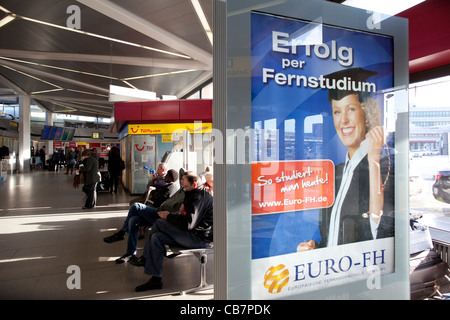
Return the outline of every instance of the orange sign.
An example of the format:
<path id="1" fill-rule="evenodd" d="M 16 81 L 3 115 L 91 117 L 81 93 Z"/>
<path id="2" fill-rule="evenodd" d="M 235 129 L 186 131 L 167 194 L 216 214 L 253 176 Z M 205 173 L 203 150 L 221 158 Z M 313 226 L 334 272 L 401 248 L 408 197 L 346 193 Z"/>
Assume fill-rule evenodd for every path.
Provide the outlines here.
<path id="1" fill-rule="evenodd" d="M 252 214 L 264 214 L 329 207 L 334 203 L 334 165 L 332 161 L 328 160 L 311 160 L 305 161 L 300 161 L 260 162 L 252 164 Z"/>

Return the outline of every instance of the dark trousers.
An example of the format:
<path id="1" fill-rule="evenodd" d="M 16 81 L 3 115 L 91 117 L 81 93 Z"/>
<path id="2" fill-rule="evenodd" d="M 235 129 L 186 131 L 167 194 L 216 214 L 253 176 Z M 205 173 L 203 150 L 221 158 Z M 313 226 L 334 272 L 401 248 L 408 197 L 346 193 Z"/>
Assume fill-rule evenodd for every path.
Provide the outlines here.
<path id="1" fill-rule="evenodd" d="M 113 192 L 111 191 L 117 192 L 117 189 L 119 181 L 119 175 L 115 174 L 110 172 L 109 176 L 110 178 L 110 184 L 109 188 L 111 192 Z"/>
<path id="2" fill-rule="evenodd" d="M 157 277 L 162 277 L 163 261 L 166 254 L 166 245 L 171 245 L 180 246 L 186 248 L 208 248 L 210 244 L 200 239 L 193 232 L 181 230 L 164 219 L 156 219 L 154 222 L 145 245 L 143 254 L 146 259 L 144 272 L 145 274 Z"/>
<path id="3" fill-rule="evenodd" d="M 128 232 L 127 250 L 126 253 L 128 255 L 136 255 L 138 242 L 139 232 L 139 227 L 151 227 L 158 218 L 159 220 L 158 209 L 147 206 L 141 203 L 136 203 L 131 205 L 126 219 L 125 220 L 121 229 L 124 232 Z"/>
<path id="4" fill-rule="evenodd" d="M 97 183 L 91 183 L 93 184 L 84 185 L 82 189 L 82 190 L 87 196 L 86 201 L 84 207 L 87 208 L 92 208 L 95 206 L 97 197 L 96 190 Z"/>

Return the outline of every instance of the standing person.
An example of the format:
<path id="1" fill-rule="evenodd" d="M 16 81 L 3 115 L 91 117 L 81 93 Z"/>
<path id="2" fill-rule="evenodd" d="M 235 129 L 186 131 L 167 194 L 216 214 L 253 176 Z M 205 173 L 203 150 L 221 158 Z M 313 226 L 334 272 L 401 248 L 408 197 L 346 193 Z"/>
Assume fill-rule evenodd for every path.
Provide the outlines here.
<path id="1" fill-rule="evenodd" d="M 66 157 L 67 159 L 67 169 L 66 174 L 68 174 L 70 169 L 72 175 L 73 173 L 73 169 L 76 163 L 76 158 L 77 156 L 73 148 L 71 148 L 69 152 L 68 152 Z"/>
<path id="2" fill-rule="evenodd" d="M 120 164 L 124 161 L 121 159 L 119 151 L 117 147 L 113 146 L 110 151 L 108 157 L 108 170 L 110 178 L 110 183 L 109 190 L 112 194 L 112 192 L 117 193 L 117 189 L 119 181 L 120 176 L 122 172 L 123 168 Z"/>
<path id="3" fill-rule="evenodd" d="M 43 169 L 45 170 L 47 168 L 45 160 L 46 154 L 46 146 L 43 146 L 39 151 L 39 156 L 41 161 L 43 165 Z"/>
<path id="4" fill-rule="evenodd" d="M 100 177 L 98 173 L 98 161 L 95 157 L 91 156 L 90 149 L 85 149 L 82 154 L 82 157 L 84 157 L 83 164 L 80 168 L 81 174 L 85 174 L 85 181 L 84 185 L 82 189 L 85 194 L 86 192 L 87 198 L 85 204 L 82 208 L 85 209 L 90 209 L 94 207 L 96 203 L 96 188 L 97 184 L 100 180 Z"/>
<path id="5" fill-rule="evenodd" d="M 5 145 L 0 148 L 0 159 L 4 159 L 4 158 L 9 156 L 9 148 Z"/>
<path id="6" fill-rule="evenodd" d="M 98 160 L 99 160 L 98 149 L 96 148 L 91 148 L 91 156 L 97 159 Z"/>
<path id="7" fill-rule="evenodd" d="M 79 164 L 82 160 L 82 155 L 85 149 L 84 147 L 81 147 L 77 155 L 77 161 Z"/>

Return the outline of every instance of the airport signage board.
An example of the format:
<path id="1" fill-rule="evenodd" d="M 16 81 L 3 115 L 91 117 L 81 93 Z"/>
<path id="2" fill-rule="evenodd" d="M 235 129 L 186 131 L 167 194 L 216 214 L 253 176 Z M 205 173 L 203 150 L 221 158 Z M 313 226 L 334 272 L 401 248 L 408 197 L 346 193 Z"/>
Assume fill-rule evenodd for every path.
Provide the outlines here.
<path id="1" fill-rule="evenodd" d="M 185 129 L 191 133 L 203 133 L 207 132 L 207 130 L 211 131 L 212 125 L 211 123 L 203 123 L 201 122 L 197 123 L 169 123 L 147 124 L 128 124 L 128 135 L 153 134 L 163 134 L 182 133 Z"/>

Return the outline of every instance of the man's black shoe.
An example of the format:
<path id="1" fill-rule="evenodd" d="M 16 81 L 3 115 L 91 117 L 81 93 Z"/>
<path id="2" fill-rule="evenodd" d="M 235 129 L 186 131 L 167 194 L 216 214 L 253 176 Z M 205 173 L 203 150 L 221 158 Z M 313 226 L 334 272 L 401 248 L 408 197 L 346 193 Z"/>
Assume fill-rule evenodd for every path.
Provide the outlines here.
<path id="1" fill-rule="evenodd" d="M 120 232 L 115 233 L 112 235 L 103 239 L 105 243 L 112 243 L 126 239 L 125 238 L 125 233 L 122 231 L 118 231 Z"/>
<path id="2" fill-rule="evenodd" d="M 135 289 L 136 292 L 141 292 L 149 290 L 161 289 L 162 287 L 162 282 L 161 278 L 157 277 L 152 277 L 147 283 L 137 286 Z"/>
<path id="3" fill-rule="evenodd" d="M 138 258 L 135 255 L 133 258 L 128 261 L 132 264 L 132 265 L 140 267 L 144 267 L 145 265 L 146 260 L 144 256 L 142 256 Z"/>
<path id="4" fill-rule="evenodd" d="M 126 254 L 124 255 L 114 261 L 118 264 L 122 264 L 128 261 L 134 257 L 135 258 L 137 257 L 134 255 L 130 255 Z"/>

